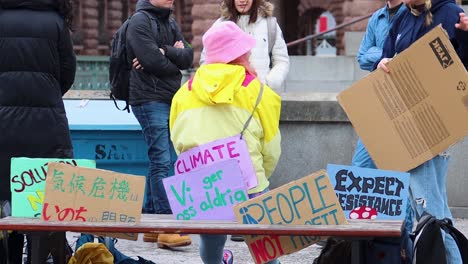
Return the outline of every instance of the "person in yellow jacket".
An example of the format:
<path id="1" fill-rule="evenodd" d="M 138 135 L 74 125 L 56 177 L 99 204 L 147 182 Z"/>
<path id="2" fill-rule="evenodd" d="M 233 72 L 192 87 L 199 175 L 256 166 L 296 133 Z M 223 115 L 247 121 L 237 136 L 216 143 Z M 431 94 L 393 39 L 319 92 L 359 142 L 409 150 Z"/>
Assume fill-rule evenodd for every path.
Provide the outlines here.
<path id="1" fill-rule="evenodd" d="M 268 179 L 273 172 L 277 164 L 281 153 L 279 123 L 281 104 L 281 97 L 266 85 L 262 85 L 256 77 L 255 71 L 248 61 L 250 51 L 255 45 L 255 39 L 240 29 L 235 23 L 229 21 L 218 23 L 210 28 L 203 36 L 203 42 L 206 52 L 206 62 L 196 72 L 193 78 L 183 85 L 175 95 L 172 101 L 170 116 L 170 129 L 171 139 L 178 155 L 192 148 L 220 139 L 240 134 L 249 117 L 254 115 L 243 134 L 256 172 L 258 185 L 248 191 L 250 199 L 268 191 L 269 183 Z M 200 255 L 203 262 L 207 264 L 232 263 L 233 257 L 232 252 L 224 249 L 227 235 L 200 235 Z M 258 105 L 257 98 L 261 98 Z M 276 260 L 269 263 L 278 263 Z"/>

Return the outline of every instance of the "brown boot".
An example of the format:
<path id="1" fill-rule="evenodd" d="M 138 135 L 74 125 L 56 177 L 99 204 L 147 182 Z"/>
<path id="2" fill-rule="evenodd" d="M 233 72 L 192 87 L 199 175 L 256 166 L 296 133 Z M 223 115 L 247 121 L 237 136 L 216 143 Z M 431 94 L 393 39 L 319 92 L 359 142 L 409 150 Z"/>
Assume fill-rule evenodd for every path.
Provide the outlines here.
<path id="1" fill-rule="evenodd" d="M 156 233 L 145 233 L 143 237 L 143 241 L 145 242 L 149 242 L 154 243 L 158 242 L 158 235 L 160 234 Z"/>
<path id="2" fill-rule="evenodd" d="M 191 244 L 191 240 L 189 236 L 188 235 L 170 234 L 159 234 L 158 239 L 158 247 L 161 248 L 170 248 L 187 246 Z"/>

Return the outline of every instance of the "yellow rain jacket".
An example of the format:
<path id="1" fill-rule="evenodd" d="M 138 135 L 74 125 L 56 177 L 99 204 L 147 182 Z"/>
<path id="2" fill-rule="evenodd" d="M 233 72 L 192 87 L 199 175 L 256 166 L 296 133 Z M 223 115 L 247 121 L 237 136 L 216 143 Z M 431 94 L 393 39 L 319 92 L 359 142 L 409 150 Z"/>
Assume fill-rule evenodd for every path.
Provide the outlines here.
<path id="1" fill-rule="evenodd" d="M 236 135 L 242 131 L 243 127 L 253 110 L 260 91 L 261 84 L 256 78 L 246 72 L 243 66 L 225 64 L 210 64 L 199 67 L 193 79 L 183 85 L 175 95 L 172 102 L 170 116 L 170 127 L 171 139 L 178 154 L 200 145 L 219 139 Z M 281 97 L 265 84 L 261 100 L 244 135 L 255 170 L 258 181 L 258 186 L 249 190 L 249 193 L 261 192 L 269 186 L 268 179 L 274 171 L 281 153 L 279 123 L 281 104 Z"/>

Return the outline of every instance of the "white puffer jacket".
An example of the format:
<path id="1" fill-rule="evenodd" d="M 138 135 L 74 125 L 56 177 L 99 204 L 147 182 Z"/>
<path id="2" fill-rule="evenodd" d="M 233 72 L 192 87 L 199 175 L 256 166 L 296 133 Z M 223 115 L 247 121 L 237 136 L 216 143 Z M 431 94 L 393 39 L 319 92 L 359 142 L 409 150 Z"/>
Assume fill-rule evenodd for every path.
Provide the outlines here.
<path id="1" fill-rule="evenodd" d="M 272 69 L 269 68 L 270 62 L 269 49 L 268 40 L 269 42 L 267 20 L 264 16 L 259 16 L 256 22 L 249 24 L 249 15 L 242 15 L 238 21 L 237 24 L 243 31 L 248 33 L 256 39 L 256 46 L 252 49 L 249 61 L 256 71 L 258 75 L 259 80 L 275 90 L 280 92 L 289 70 L 289 58 L 286 44 L 282 34 L 282 32 L 278 24 L 276 24 L 276 37 L 274 46 L 272 48 Z M 205 50 L 203 49 L 200 59 L 200 65 L 204 64 L 205 58 Z M 225 20 L 224 18 L 219 18 L 214 24 L 218 23 Z"/>

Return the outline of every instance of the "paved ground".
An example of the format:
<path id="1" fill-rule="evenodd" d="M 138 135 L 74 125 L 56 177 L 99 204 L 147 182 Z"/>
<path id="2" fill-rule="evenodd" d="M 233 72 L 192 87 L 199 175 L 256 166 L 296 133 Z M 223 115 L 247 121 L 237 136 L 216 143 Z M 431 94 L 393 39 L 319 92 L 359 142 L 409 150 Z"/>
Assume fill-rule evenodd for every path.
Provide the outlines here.
<path id="1" fill-rule="evenodd" d="M 180 263 L 203 264 L 198 254 L 199 239 L 197 235 L 192 236 L 193 241 L 191 246 L 186 247 L 175 250 L 160 249 L 153 243 L 146 243 L 142 241 L 142 236 L 141 234 L 138 241 L 119 240 L 115 246 L 123 253 L 131 257 L 140 256 L 153 261 L 157 264 L 176 264 Z M 319 246 L 314 245 L 299 252 L 280 258 L 282 264 L 297 263 L 311 263 L 319 255 L 320 251 Z M 241 242 L 233 242 L 229 238 L 226 247 L 234 252 L 234 263 L 239 264 L 254 264 L 248 249 L 245 243 Z M 464 235 L 468 237 L 468 219 L 455 219 L 455 225 Z M 78 234 L 69 232 L 68 237 L 70 243 L 74 242 Z"/>

